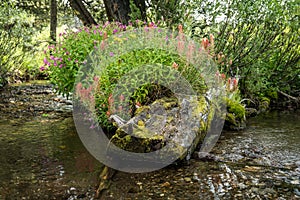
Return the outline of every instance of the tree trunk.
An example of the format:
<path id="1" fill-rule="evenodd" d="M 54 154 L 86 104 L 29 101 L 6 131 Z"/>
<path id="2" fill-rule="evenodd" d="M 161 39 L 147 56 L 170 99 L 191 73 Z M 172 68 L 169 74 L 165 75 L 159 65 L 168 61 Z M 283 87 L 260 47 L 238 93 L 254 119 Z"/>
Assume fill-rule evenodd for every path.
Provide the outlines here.
<path id="1" fill-rule="evenodd" d="M 108 19 L 110 21 L 118 21 L 122 23 L 127 24 L 130 19 L 129 13 L 130 15 L 131 11 L 130 6 L 130 1 L 128 0 L 104 0 L 104 2 Z M 134 0 L 134 2 L 137 7 L 140 11 L 142 19 L 140 20 L 146 20 L 146 5 L 144 0 Z"/>
<path id="2" fill-rule="evenodd" d="M 56 43 L 56 36 L 57 20 L 57 4 L 56 0 L 51 0 L 51 8 L 50 6 L 51 12 L 50 10 L 51 14 L 50 31 L 50 35 L 51 41 L 52 43 Z"/>
<path id="3" fill-rule="evenodd" d="M 69 0 L 70 4 L 70 5 L 73 9 L 80 20 L 82 21 L 85 26 L 96 25 L 97 23 L 85 6 L 82 2 L 81 0 Z"/>

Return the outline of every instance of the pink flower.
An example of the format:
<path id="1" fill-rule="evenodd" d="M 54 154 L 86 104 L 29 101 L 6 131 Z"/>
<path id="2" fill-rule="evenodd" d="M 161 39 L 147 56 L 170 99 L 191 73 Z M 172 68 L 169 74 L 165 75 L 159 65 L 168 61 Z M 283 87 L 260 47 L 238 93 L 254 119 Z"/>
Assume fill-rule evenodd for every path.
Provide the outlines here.
<path id="1" fill-rule="evenodd" d="M 119 106 L 118 107 L 118 112 L 122 112 L 123 108 L 121 105 Z"/>
<path id="2" fill-rule="evenodd" d="M 122 93 L 119 97 L 120 101 L 124 101 L 125 99 L 124 95 Z"/>
<path id="3" fill-rule="evenodd" d="M 202 47 L 206 50 L 209 45 L 209 40 L 207 38 L 203 38 L 202 41 Z"/>
<path id="4" fill-rule="evenodd" d="M 41 66 L 40 69 L 42 71 L 44 71 L 46 68 L 43 66 Z"/>
<path id="5" fill-rule="evenodd" d="M 172 69 L 173 68 L 177 70 L 179 66 L 175 61 L 172 65 Z"/>
<path id="6" fill-rule="evenodd" d="M 181 24 L 178 25 L 179 33 L 183 33 L 183 28 Z"/>
<path id="7" fill-rule="evenodd" d="M 44 57 L 43 61 L 46 66 L 48 64 L 48 60 L 45 58 Z"/>

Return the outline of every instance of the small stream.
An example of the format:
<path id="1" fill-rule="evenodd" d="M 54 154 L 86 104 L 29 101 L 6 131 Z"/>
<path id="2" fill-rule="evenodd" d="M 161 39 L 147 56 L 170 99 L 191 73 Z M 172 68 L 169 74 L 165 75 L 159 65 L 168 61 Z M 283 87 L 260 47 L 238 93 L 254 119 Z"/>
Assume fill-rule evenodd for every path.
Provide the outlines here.
<path id="1" fill-rule="evenodd" d="M 175 200 L 214 199 L 276 199 L 281 200 L 300 199 L 300 112 L 272 112 L 249 120 L 248 129 L 238 132 L 224 132 L 211 154 L 211 159 L 199 160 L 196 155 L 187 165 L 170 166 L 155 172 L 140 174 L 130 174 L 119 171 L 114 177 L 110 189 L 104 192 L 102 199 L 150 199 Z M 54 94 L 52 88 L 44 83 L 38 83 L 12 86 L 0 92 L 0 199 L 93 199 L 99 173 L 103 166 L 86 151 L 77 135 L 72 116 L 72 108 L 71 101 Z"/>

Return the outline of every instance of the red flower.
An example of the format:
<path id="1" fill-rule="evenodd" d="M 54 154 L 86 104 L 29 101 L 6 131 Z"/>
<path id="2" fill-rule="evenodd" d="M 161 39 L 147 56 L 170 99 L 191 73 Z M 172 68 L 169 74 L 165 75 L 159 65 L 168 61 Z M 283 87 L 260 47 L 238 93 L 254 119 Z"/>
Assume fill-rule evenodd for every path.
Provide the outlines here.
<path id="1" fill-rule="evenodd" d="M 209 44 L 209 40 L 207 38 L 203 38 L 202 41 L 202 47 L 206 50 Z"/>
<path id="2" fill-rule="evenodd" d="M 180 24 L 178 25 L 179 33 L 183 33 L 183 26 Z"/>
<path id="3" fill-rule="evenodd" d="M 223 73 L 222 72 L 221 77 L 224 81 L 226 79 L 226 75 Z"/>

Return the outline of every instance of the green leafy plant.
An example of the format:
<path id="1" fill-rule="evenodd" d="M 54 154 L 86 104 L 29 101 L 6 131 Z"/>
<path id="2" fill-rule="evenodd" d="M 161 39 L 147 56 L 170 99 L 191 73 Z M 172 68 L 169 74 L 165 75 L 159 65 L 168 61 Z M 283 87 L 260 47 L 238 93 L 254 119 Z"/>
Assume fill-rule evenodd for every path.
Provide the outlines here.
<path id="1" fill-rule="evenodd" d="M 208 64 L 207 61 L 212 59 L 203 45 L 197 46 L 192 42 L 183 39 L 182 30 L 181 25 L 178 32 L 162 32 L 154 23 L 142 28 L 127 32 L 125 35 L 117 36 L 116 35 L 105 41 L 107 45 L 102 51 L 95 52 L 95 55 L 91 54 L 90 60 L 82 71 L 79 72 L 76 84 L 76 98 L 91 110 L 95 110 L 97 120 L 101 126 L 109 130 L 114 128 L 113 124 L 108 120 L 112 114 L 116 114 L 126 120 L 128 120 L 135 115 L 135 110 L 141 106 L 146 106 L 158 99 L 165 97 L 174 97 L 174 92 L 171 88 L 184 94 L 190 86 L 198 95 L 202 95 L 208 90 L 201 69 Z M 180 81 L 180 77 L 183 77 L 188 82 Z M 214 80 L 216 71 L 211 75 Z M 197 60 L 197 63 L 192 62 L 193 58 Z M 226 80 L 222 80 L 223 86 Z M 116 56 L 114 52 L 119 52 Z M 212 68 L 208 70 L 210 74 Z"/>
<path id="2" fill-rule="evenodd" d="M 46 56 L 43 60 L 44 64 L 39 68 L 48 74 L 51 81 L 56 87 L 57 91 L 65 96 L 69 96 L 70 92 L 72 92 L 76 75 L 79 68 L 82 64 L 86 63 L 87 56 L 93 51 L 93 49 L 101 48 L 102 41 L 107 38 L 114 34 L 121 32 L 129 28 L 119 23 L 110 23 L 108 22 L 103 25 L 92 26 L 91 28 L 87 27 L 83 27 L 83 28 L 75 31 L 71 30 L 67 30 L 59 35 L 59 40 L 58 44 L 54 45 L 50 45 L 44 52 Z"/>

